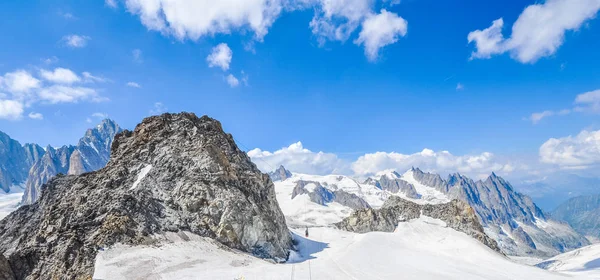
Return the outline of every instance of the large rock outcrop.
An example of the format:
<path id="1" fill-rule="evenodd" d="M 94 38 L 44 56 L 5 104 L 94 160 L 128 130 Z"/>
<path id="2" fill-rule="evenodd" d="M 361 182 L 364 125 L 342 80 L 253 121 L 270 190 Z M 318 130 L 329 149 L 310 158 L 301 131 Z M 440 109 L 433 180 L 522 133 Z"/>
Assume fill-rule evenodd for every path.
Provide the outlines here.
<path id="1" fill-rule="evenodd" d="M 37 202 L 20 208 L 0 222 L 0 252 L 6 256 L 17 279 L 89 279 L 93 273 L 93 265 L 98 248 L 110 246 L 115 243 L 138 244 L 153 242 L 153 234 L 169 231 L 174 232 L 183 230 L 214 239 L 230 247 L 249 252 L 260 257 L 285 261 L 292 246 L 291 237 L 275 197 L 274 186 L 268 175 L 261 173 L 245 153 L 238 149 L 231 135 L 224 133 L 219 122 L 206 116 L 199 118 L 189 113 L 165 114 L 144 119 L 133 131 L 125 131 L 115 136 L 110 160 L 107 166 L 97 171 L 78 175 L 58 176 L 48 182 Z"/>
<path id="2" fill-rule="evenodd" d="M 380 209 L 369 209 L 357 210 L 349 217 L 336 224 L 338 228 L 349 231 L 363 233 L 374 231 L 393 232 L 399 223 L 418 218 L 423 215 L 444 221 L 448 227 L 467 234 L 478 240 L 493 250 L 500 252 L 499 248 L 496 241 L 486 235 L 473 209 L 467 203 L 457 200 L 452 200 L 451 202 L 443 204 L 418 204 L 401 198 L 396 196 L 391 196 Z"/>

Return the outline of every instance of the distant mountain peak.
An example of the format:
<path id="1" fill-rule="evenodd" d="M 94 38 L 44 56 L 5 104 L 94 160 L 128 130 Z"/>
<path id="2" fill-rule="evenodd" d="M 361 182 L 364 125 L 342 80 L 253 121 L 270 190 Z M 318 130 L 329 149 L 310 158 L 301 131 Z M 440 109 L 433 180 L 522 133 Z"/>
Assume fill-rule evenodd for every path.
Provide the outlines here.
<path id="1" fill-rule="evenodd" d="M 272 181 L 283 181 L 291 177 L 292 177 L 292 173 L 288 170 L 282 165 L 280 165 L 277 169 L 267 174 L 270 176 L 270 177 Z"/>

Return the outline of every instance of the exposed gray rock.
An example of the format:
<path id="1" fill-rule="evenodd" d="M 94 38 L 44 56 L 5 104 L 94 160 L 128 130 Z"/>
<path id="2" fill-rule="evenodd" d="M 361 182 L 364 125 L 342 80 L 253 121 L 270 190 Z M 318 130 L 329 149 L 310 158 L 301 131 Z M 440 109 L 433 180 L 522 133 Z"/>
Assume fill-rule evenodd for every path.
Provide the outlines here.
<path id="1" fill-rule="evenodd" d="M 416 179 L 424 185 L 433 184 L 440 190 L 448 190 L 444 192 L 452 199 L 458 199 L 466 202 L 473 207 L 483 226 L 488 230 L 498 233 L 504 230 L 510 231 L 512 236 L 521 242 L 500 242 L 503 252 L 510 255 L 533 255 L 541 257 L 548 257 L 589 244 L 588 240 L 571 229 L 567 226 L 555 221 L 551 222 L 560 227 L 540 228 L 537 224 L 538 220 L 543 222 L 551 221 L 542 210 L 534 204 L 531 198 L 515 191 L 510 183 L 493 173 L 485 180 L 474 181 L 467 177 L 457 173 L 449 176 L 447 180 L 441 182 L 447 186 L 441 187 L 438 179 L 431 175 L 415 175 Z M 424 172 L 416 168 L 414 174 L 420 174 Z M 526 228 L 520 227 L 519 223 L 526 226 Z"/>
<path id="2" fill-rule="evenodd" d="M 340 204 L 356 210 L 357 209 L 372 208 L 369 204 L 357 195 L 346 192 L 342 190 L 338 190 L 336 186 L 330 186 L 336 190 L 332 191 L 324 187 L 320 182 L 299 180 L 293 190 L 291 198 L 294 199 L 297 195 L 307 194 L 312 202 L 322 205 L 326 205 L 327 203 L 336 202 Z M 305 186 L 309 184 L 314 184 L 316 187 L 311 191 L 306 190 Z"/>
<path id="3" fill-rule="evenodd" d="M 392 193 L 403 193 L 409 198 L 417 199 L 421 197 L 417 192 L 413 185 L 403 180 L 397 179 L 391 179 L 384 175 L 385 176 L 381 176 L 378 182 L 379 186 L 382 190 L 386 190 Z"/>
<path id="4" fill-rule="evenodd" d="M 291 177 L 292 177 L 292 173 L 290 171 L 286 170 L 284 166 L 282 164 L 279 168 L 273 171 L 268 174 L 270 177 L 272 181 L 283 181 Z"/>
<path id="5" fill-rule="evenodd" d="M 7 259 L 3 256 L 5 255 L 0 254 L 0 279 L 5 280 L 14 280 L 14 274 Z"/>
<path id="6" fill-rule="evenodd" d="M 292 240 L 275 197 L 274 186 L 268 175 L 261 173 L 246 154 L 238 149 L 231 135 L 224 133 L 219 122 L 206 116 L 199 118 L 192 113 L 165 114 L 147 118 L 132 131 L 125 131 L 115 136 L 110 160 L 107 166 L 97 171 L 79 175 L 57 176 L 48 182 L 37 202 L 20 208 L 0 222 L 0 253 L 6 255 L 17 279 L 89 279 L 93 274 L 94 261 L 99 247 L 106 247 L 117 243 L 134 244 L 147 244 L 153 242 L 151 236 L 156 233 L 185 230 L 203 236 L 212 238 L 226 245 L 266 258 L 285 261 L 292 246 Z"/>
<path id="7" fill-rule="evenodd" d="M 106 119 L 93 129 L 88 129 L 83 138 L 81 138 L 76 146 L 64 146 L 57 149 L 47 146 L 45 155 L 35 161 L 28 174 L 25 192 L 23 198 L 23 204 L 30 204 L 36 201 L 44 184 L 51 178 L 60 173 L 72 175 L 77 175 L 92 171 L 97 170 L 105 166 L 109 159 L 110 155 L 110 150 L 114 136 L 122 130 L 114 121 Z"/>
<path id="8" fill-rule="evenodd" d="M 384 204 L 380 209 L 369 209 L 357 210 L 349 217 L 336 224 L 338 228 L 349 231 L 363 233 L 374 231 L 393 232 L 399 223 L 408 221 L 419 217 L 423 215 L 444 221 L 448 227 L 467 234 L 478 240 L 493 250 L 501 252 L 496 242 L 485 234 L 483 228 L 473 210 L 467 203 L 458 200 L 454 200 L 445 204 L 428 204 L 420 205 L 393 195 Z"/>
<path id="9" fill-rule="evenodd" d="M 588 195 L 586 196 L 581 196 L 572 198 L 560 205 L 553 211 L 551 212 L 551 216 L 556 219 L 567 222 L 572 227 L 579 233 L 583 235 L 598 239 L 600 236 L 600 195 Z"/>
<path id="10" fill-rule="evenodd" d="M 17 185 L 21 185 L 25 183 L 29 170 L 33 164 L 33 161 L 41 156 L 44 152 L 42 148 L 33 144 L 26 144 L 23 146 L 17 141 L 9 137 L 6 133 L 0 132 L 0 191 L 9 192 L 12 186 Z"/>
<path id="11" fill-rule="evenodd" d="M 443 193 L 447 193 L 448 191 L 448 184 L 442 179 L 440 175 L 421 171 L 419 168 L 412 168 L 414 178 L 421 183 L 427 186 L 433 187 L 434 188 L 442 192 Z"/>

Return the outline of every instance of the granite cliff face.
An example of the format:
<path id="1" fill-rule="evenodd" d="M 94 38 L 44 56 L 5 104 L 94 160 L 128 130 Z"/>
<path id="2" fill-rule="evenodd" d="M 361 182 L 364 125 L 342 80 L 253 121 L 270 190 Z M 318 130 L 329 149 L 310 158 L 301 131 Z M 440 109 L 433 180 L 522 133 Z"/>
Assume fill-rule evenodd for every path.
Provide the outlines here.
<path id="1" fill-rule="evenodd" d="M 6 256 L 17 279 L 89 279 L 93 274 L 93 267 L 98 248 L 110 246 L 116 243 L 137 244 L 152 243 L 154 233 L 185 231 L 212 238 L 230 247 L 249 252 L 257 256 L 281 261 L 286 259 L 292 246 L 292 240 L 275 197 L 274 186 L 268 175 L 261 173 L 245 153 L 238 149 L 231 135 L 224 133 L 219 122 L 206 116 L 199 118 L 192 113 L 156 115 L 145 119 L 132 131 L 125 131 L 115 136 L 110 160 L 104 169 L 79 175 L 59 175 L 48 182 L 37 202 L 20 208 L 0 222 L 0 252 Z"/>
<path id="2" fill-rule="evenodd" d="M 46 147 L 46 153 L 33 162 L 32 166 L 28 173 L 22 204 L 31 204 L 37 200 L 44 184 L 50 179 L 58 174 L 63 174 L 76 175 L 97 170 L 105 166 L 109 159 L 110 155 L 110 150 L 114 136 L 122 130 L 113 120 L 106 119 L 93 129 L 88 129 L 84 137 L 80 139 L 76 146 L 64 146 L 56 149 L 50 146 Z"/>
<path id="3" fill-rule="evenodd" d="M 9 137 L 6 133 L 0 132 L 0 191 L 7 192 L 11 192 L 11 187 L 21 185 L 25 183 L 29 170 L 35 161 L 39 159 L 44 154 L 44 150 L 40 146 L 33 144 L 26 144 L 22 146 L 19 142 Z"/>

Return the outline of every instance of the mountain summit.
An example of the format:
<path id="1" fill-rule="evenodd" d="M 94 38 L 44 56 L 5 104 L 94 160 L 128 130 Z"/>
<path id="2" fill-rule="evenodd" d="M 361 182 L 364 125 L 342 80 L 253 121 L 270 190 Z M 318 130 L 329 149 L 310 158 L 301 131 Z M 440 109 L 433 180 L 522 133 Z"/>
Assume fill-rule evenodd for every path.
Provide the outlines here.
<path id="1" fill-rule="evenodd" d="M 20 208 L 0 222 L 0 253 L 5 255 L 18 279 L 86 279 L 92 277 L 97 250 L 117 243 L 134 244 L 152 244 L 154 235 L 166 232 L 188 232 L 213 239 L 229 247 L 249 252 L 257 256 L 281 261 L 286 260 L 292 245 L 292 239 L 276 200 L 274 186 L 268 175 L 261 173 L 246 154 L 238 149 L 231 135 L 224 132 L 219 122 L 206 116 L 200 118 L 190 113 L 165 114 L 144 119 L 133 131 L 123 131 L 115 137 L 108 165 L 98 171 L 77 175 L 58 176 L 48 182 L 37 202 Z"/>
<path id="2" fill-rule="evenodd" d="M 105 166 L 109 159 L 112 142 L 116 134 L 122 131 L 118 124 L 111 119 L 106 119 L 94 128 L 87 130 L 76 146 L 64 146 L 56 149 L 50 146 L 46 147 L 46 152 L 43 157 L 35 162 L 29 171 L 22 200 L 23 204 L 29 204 L 33 203 L 38 199 L 42 186 L 50 179 L 59 173 L 72 175 L 76 175 L 97 170 Z"/>

